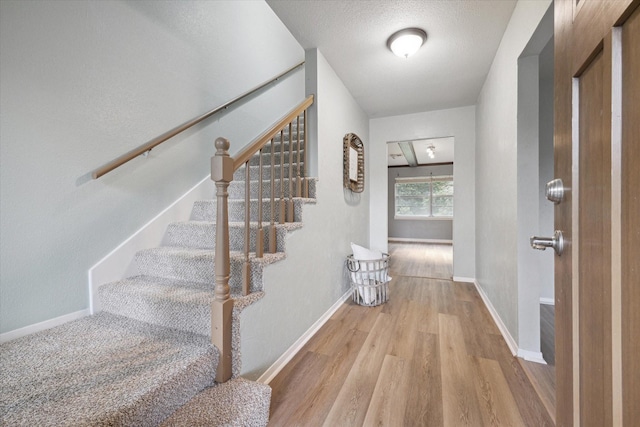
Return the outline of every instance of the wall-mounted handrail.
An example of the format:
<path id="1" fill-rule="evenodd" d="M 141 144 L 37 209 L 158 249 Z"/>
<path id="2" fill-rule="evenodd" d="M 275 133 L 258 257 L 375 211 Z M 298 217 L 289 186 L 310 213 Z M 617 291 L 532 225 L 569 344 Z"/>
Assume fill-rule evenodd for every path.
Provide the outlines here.
<path id="1" fill-rule="evenodd" d="M 283 129 L 287 125 L 293 121 L 298 115 L 314 103 L 314 95 L 309 95 L 304 101 L 293 109 L 267 130 L 261 135 L 256 138 L 239 152 L 234 157 L 234 171 L 236 170 L 249 160 L 259 149 L 263 147 Z"/>
<path id="2" fill-rule="evenodd" d="M 215 108 L 197 117 L 179 125 L 157 137 L 94 170 L 91 175 L 93 179 L 97 179 L 119 167 L 131 160 L 149 151 L 155 147 L 221 111 L 225 110 L 235 103 L 251 95 L 255 92 L 277 81 L 286 75 L 304 65 L 304 61 L 272 78 Z"/>

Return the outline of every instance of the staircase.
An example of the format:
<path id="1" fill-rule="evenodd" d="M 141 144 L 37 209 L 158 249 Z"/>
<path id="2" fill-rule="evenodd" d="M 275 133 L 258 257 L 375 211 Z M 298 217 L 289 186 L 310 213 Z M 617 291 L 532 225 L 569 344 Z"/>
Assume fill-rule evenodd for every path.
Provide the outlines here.
<path id="1" fill-rule="evenodd" d="M 260 204 L 265 229 L 270 229 L 271 195 L 289 197 L 289 190 L 299 183 L 296 176 L 297 158 L 290 156 L 281 159 L 280 150 L 288 151 L 292 143 L 299 146 L 296 137 L 305 133 L 301 124 L 300 132 L 293 126 L 280 133 L 265 147 L 262 168 L 257 154 L 236 171 L 228 189 L 230 279 L 229 284 L 233 305 L 231 335 L 232 380 L 219 384 L 214 381 L 221 352 L 211 342 L 212 302 L 214 298 L 216 230 L 216 199 L 195 202 L 190 220 L 169 225 L 162 246 L 139 251 L 135 257 L 138 275 L 102 285 L 97 293 L 103 312 L 0 345 L 0 425 L 77 426 L 164 426 L 219 425 L 260 426 L 268 423 L 271 389 L 267 386 L 241 378 L 240 317 L 243 309 L 259 300 L 264 294 L 263 271 L 268 265 L 286 258 L 286 233 L 301 227 L 302 205 L 315 202 L 315 180 L 307 180 L 309 198 L 291 197 L 292 222 L 281 221 L 280 209 L 275 209 L 274 234 L 267 232 L 263 257 L 256 257 L 256 246 L 259 224 L 258 209 Z M 250 180 L 249 293 L 243 294 L 243 271 L 245 267 L 245 193 L 247 172 Z M 275 253 L 267 250 L 275 234 Z M 268 178 L 275 177 L 274 186 L 261 178 Z M 273 170 L 271 166 L 271 148 L 274 154 Z"/>

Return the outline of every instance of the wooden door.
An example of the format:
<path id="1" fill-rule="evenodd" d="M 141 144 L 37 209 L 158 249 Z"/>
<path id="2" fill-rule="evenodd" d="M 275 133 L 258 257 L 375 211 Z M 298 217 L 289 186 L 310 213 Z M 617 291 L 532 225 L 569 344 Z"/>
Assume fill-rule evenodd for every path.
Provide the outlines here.
<path id="1" fill-rule="evenodd" d="M 556 229 L 562 230 L 569 244 L 562 256 L 556 259 L 555 283 L 556 289 L 556 421 L 558 426 L 631 426 L 640 424 L 640 126 L 640 9 L 637 0 L 555 0 L 555 176 L 563 180 L 567 195 L 555 210 Z"/>

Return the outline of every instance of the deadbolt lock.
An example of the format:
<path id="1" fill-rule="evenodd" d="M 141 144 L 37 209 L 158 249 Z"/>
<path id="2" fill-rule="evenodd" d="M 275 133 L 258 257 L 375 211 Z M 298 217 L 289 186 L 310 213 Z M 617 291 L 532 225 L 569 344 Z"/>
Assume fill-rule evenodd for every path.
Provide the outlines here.
<path id="1" fill-rule="evenodd" d="M 563 200 L 564 196 L 564 187 L 562 179 L 555 179 L 550 181 L 546 184 L 545 190 L 545 194 L 547 199 L 555 204 L 559 203 Z"/>

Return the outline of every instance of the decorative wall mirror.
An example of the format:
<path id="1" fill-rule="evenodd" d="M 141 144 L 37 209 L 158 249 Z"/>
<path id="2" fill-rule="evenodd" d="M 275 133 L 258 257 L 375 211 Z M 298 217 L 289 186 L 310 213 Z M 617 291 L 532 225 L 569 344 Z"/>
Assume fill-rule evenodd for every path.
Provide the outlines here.
<path id="1" fill-rule="evenodd" d="M 343 142 L 343 183 L 344 187 L 349 189 L 353 192 L 360 193 L 364 191 L 364 145 L 358 136 L 352 132 L 345 135 Z"/>

